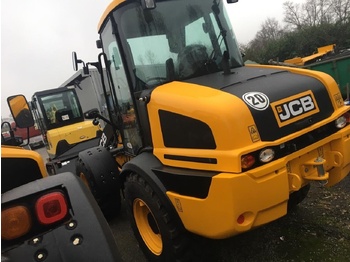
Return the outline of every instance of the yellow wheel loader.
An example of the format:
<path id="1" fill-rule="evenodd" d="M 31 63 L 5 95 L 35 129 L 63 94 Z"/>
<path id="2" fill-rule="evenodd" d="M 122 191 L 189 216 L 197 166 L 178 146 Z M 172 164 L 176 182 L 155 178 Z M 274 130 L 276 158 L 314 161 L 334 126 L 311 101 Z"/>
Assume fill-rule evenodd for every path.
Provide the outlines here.
<path id="1" fill-rule="evenodd" d="M 109 136 L 106 131 L 101 137 L 100 146 L 80 152 L 76 172 L 89 178 L 96 194 L 108 195 L 107 185 L 117 177 L 120 182 L 134 234 L 149 261 L 190 261 L 194 259 L 187 233 L 213 239 L 228 238 L 248 231 L 286 215 L 287 211 L 305 198 L 311 182 L 317 181 L 328 187 L 338 183 L 350 173 L 350 107 L 345 106 L 337 84 L 331 76 L 320 72 L 279 66 L 257 65 L 244 65 L 225 6 L 237 0 L 113 0 L 105 10 L 98 25 L 99 39 L 96 46 L 102 49 L 97 61 L 83 64 L 96 67 L 101 72 L 106 69 L 108 81 L 101 80 L 104 87 L 109 118 Z M 104 158 L 105 163 L 114 161 L 116 175 L 94 166 L 107 151 L 112 157 Z M 73 64 L 76 69 L 82 61 L 73 52 Z M 98 114 L 90 113 L 91 118 L 102 118 Z M 113 196 L 119 192 L 109 192 Z"/>

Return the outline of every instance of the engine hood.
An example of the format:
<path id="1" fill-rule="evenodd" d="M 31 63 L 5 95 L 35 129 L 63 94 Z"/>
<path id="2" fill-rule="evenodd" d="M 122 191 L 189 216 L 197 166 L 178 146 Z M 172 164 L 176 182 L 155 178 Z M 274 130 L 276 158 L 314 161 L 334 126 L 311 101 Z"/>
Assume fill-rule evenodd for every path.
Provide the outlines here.
<path id="1" fill-rule="evenodd" d="M 300 130 L 328 117 L 333 113 L 334 109 L 326 87 L 316 78 L 291 72 L 286 70 L 267 68 L 242 67 L 233 70 L 231 75 L 224 75 L 221 73 L 217 73 L 187 80 L 185 82 L 192 83 L 217 89 L 235 96 L 242 100 L 248 107 L 253 117 L 260 134 L 261 140 L 266 141 L 273 141 Z M 232 113 L 239 114 L 239 112 L 233 112 Z"/>

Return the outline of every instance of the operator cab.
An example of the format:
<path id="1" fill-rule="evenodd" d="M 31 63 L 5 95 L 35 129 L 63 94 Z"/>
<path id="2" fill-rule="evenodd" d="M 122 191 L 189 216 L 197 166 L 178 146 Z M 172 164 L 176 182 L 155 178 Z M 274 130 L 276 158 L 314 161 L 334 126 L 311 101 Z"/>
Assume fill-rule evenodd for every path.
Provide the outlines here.
<path id="1" fill-rule="evenodd" d="M 124 147 L 131 155 L 136 155 L 139 149 L 152 145 L 146 111 L 139 102 L 156 87 L 175 81 L 185 81 L 197 77 L 222 72 L 223 76 L 231 73 L 231 69 L 243 66 L 243 61 L 229 20 L 224 7 L 224 0 L 197 0 L 190 3 L 185 0 L 172 0 L 170 1 L 128 1 L 127 6 L 120 1 L 113 1 L 102 18 L 99 26 L 100 44 L 106 57 L 104 62 L 108 72 L 110 72 L 110 83 L 112 103 L 111 108 L 118 108 L 119 127 L 121 127 Z M 230 3 L 237 1 L 226 1 Z"/>

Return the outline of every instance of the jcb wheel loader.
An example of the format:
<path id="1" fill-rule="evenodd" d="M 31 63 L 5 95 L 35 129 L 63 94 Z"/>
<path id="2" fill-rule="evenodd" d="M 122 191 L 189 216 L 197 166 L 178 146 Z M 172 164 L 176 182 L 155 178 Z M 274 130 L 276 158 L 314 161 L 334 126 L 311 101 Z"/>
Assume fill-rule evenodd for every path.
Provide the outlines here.
<path id="1" fill-rule="evenodd" d="M 101 78 L 104 88 L 112 135 L 118 140 L 102 135 L 100 147 L 106 148 L 114 158 L 117 176 L 124 194 L 132 227 L 142 249 L 149 261 L 182 261 L 194 259 L 187 236 L 189 232 L 206 238 L 223 239 L 251 230 L 286 215 L 288 209 L 302 201 L 307 194 L 311 181 L 317 181 L 331 187 L 350 173 L 350 107 L 346 107 L 335 80 L 325 73 L 288 67 L 260 65 L 244 65 L 225 6 L 237 0 L 209 0 L 113 0 L 102 16 L 98 28 L 100 38 L 96 45 L 103 50 L 97 61 L 85 64 L 96 66 L 99 71 L 107 70 L 108 82 Z M 90 155 L 81 151 L 79 163 L 90 167 L 98 163 L 95 154 Z M 100 174 L 98 170 L 88 176 L 103 184 Z M 81 61 L 73 52 L 73 64 L 76 69 Z"/>

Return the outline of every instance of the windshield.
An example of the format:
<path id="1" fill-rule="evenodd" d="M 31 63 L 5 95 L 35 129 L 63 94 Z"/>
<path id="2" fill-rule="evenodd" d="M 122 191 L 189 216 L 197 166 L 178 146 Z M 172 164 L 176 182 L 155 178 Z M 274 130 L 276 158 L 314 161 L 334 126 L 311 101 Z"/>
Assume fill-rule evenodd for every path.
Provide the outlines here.
<path id="1" fill-rule="evenodd" d="M 152 10 L 143 10 L 139 3 L 127 5 L 115 11 L 114 16 L 118 26 L 121 39 L 126 39 L 126 43 L 122 40 L 128 61 L 131 61 L 130 70 L 134 73 L 136 78 L 140 80 L 146 85 L 150 86 L 175 80 L 182 80 L 223 70 L 224 53 L 226 52 L 226 63 L 231 68 L 243 66 L 242 59 L 231 26 L 224 9 L 222 1 L 210 0 L 174 0 L 172 1 L 157 1 L 157 7 Z"/>

